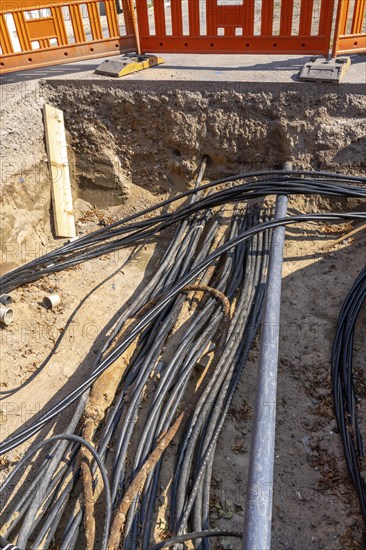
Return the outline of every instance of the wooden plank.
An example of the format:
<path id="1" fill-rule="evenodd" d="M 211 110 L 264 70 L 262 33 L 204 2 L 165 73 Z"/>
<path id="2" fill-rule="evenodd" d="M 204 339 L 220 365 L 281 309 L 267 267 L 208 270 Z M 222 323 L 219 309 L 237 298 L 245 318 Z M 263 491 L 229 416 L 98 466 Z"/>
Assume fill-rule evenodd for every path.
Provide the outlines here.
<path id="1" fill-rule="evenodd" d="M 46 141 L 51 177 L 52 191 L 52 198 L 55 233 L 57 237 L 75 237 L 75 223 L 74 219 L 69 169 L 63 111 L 45 103 L 44 110 L 44 117 Z"/>

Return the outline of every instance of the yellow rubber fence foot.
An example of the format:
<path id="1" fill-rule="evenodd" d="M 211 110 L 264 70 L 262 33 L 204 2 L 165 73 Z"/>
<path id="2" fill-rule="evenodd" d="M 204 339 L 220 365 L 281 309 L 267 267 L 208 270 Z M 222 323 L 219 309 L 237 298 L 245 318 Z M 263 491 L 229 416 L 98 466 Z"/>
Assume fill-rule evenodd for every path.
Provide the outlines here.
<path id="1" fill-rule="evenodd" d="M 120 58 L 107 59 L 100 64 L 95 71 L 95 73 L 119 78 L 151 67 L 159 65 L 165 62 L 164 59 L 154 55 L 125 55 Z"/>

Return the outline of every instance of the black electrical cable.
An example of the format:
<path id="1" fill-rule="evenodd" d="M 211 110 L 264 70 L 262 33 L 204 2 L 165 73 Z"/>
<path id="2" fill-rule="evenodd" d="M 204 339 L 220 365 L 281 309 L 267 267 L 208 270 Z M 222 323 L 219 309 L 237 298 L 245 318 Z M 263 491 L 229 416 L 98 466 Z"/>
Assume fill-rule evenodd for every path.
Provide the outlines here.
<path id="1" fill-rule="evenodd" d="M 3 550 L 20 550 L 20 548 L 19 547 L 14 545 L 2 537 L 0 535 L 0 549 Z"/>
<path id="2" fill-rule="evenodd" d="M 220 317 L 216 320 L 209 312 L 211 307 L 209 298 L 204 308 L 198 315 L 198 319 L 192 323 L 197 323 L 201 318 L 200 325 L 202 331 L 207 320 L 211 319 L 210 323 L 197 340 L 192 334 L 193 324 L 187 331 L 180 347 L 176 352 L 170 364 L 165 367 L 158 387 L 155 392 L 153 409 L 148 413 L 148 422 L 144 427 L 145 436 L 141 434 L 140 445 L 140 453 L 144 447 L 146 453 L 148 448 L 154 449 L 153 440 L 157 440 L 159 435 L 167 430 L 173 420 L 174 415 L 182 396 L 196 361 L 204 350 L 209 340 L 209 335 L 214 333 L 216 324 Z M 150 503 L 147 512 L 150 516 L 154 498 L 150 489 L 156 488 L 156 483 L 150 488 L 151 479 L 155 476 L 155 470 L 159 468 L 160 461 L 149 475 L 144 488 L 144 496 L 141 505 L 141 513 L 136 514 L 137 500 L 132 504 L 128 516 L 125 532 L 124 546 L 126 550 L 136 548 L 138 531 L 141 523 L 149 527 L 144 534 L 144 538 L 148 536 L 151 524 L 142 510 L 146 510 L 146 502 Z M 185 348 L 190 350 L 183 363 L 175 363 L 177 359 L 183 350 L 186 354 Z M 169 390 L 170 396 L 166 402 L 163 409 L 161 409 L 162 401 Z M 139 458 L 140 454 L 135 457 L 135 467 L 139 468 Z M 153 411 L 160 412 L 160 421 Z M 201 345 L 201 351 L 198 350 Z M 159 425 L 155 424 L 159 421 Z M 201 251 L 204 251 L 202 246 Z"/>
<path id="3" fill-rule="evenodd" d="M 86 441 L 81 437 L 74 434 L 58 434 L 38 443 L 29 450 L 26 454 L 16 465 L 7 478 L 0 487 L 0 496 L 10 482 L 22 467 L 44 446 L 59 440 L 63 439 L 76 442 L 80 445 L 85 446 L 92 455 L 98 466 L 104 483 L 106 505 L 105 518 L 103 532 L 103 539 L 101 545 L 102 550 L 107 550 L 107 546 L 112 514 L 112 501 L 107 472 L 104 465 L 97 452 L 91 444 Z"/>
<path id="4" fill-rule="evenodd" d="M 113 454 L 115 442 L 111 439 L 114 434 L 124 438 L 122 449 L 131 441 L 132 431 L 119 432 L 127 414 L 136 419 L 136 406 L 140 403 L 147 380 L 146 375 L 154 372 L 163 344 L 184 300 L 180 294 L 186 284 L 198 277 L 207 284 L 205 269 L 213 265 L 212 285 L 229 296 L 231 300 L 238 300 L 236 293 L 247 268 L 243 268 L 244 252 L 247 248 L 247 240 L 252 239 L 251 249 L 261 249 L 261 231 L 269 232 L 274 226 L 311 221 L 366 218 L 366 213 L 305 215 L 281 220 L 279 224 L 261 223 L 254 228 L 247 228 L 247 218 L 240 221 L 240 229 L 234 229 L 235 217 L 233 213 L 231 234 L 221 241 L 222 245 L 211 254 L 208 249 L 214 244 L 215 228 L 218 224 L 217 208 L 229 203 L 234 204 L 271 194 L 285 193 L 320 194 L 331 196 L 366 197 L 365 178 L 352 178 L 330 174 L 285 171 L 256 174 L 251 182 L 248 177 L 227 178 L 190 191 L 147 210 L 151 213 L 187 196 L 191 196 L 191 201 L 172 212 L 162 213 L 149 219 L 141 220 L 143 213 L 139 213 L 77 240 L 4 276 L 0 283 L 15 286 L 27 283 L 48 273 L 59 271 L 130 244 L 136 245 L 177 223 L 176 240 L 171 241 L 163 257 L 161 275 L 130 306 L 122 308 L 120 318 L 97 357 L 91 372 L 80 387 L 45 413 L 43 426 L 81 396 L 85 396 L 94 380 L 118 358 L 135 338 L 139 337 L 136 354 L 120 384 L 115 403 L 111 408 L 98 436 L 99 442 L 96 446 L 100 460 L 105 462 L 109 455 L 109 441 Z M 211 334 L 205 324 L 197 325 L 197 333 L 191 330 L 183 342 L 189 352 L 163 368 L 167 388 L 155 402 L 150 423 L 151 432 L 145 431 L 132 471 L 132 477 L 149 454 L 161 432 L 174 418 L 178 405 L 183 399 L 195 357 L 202 351 L 204 342 L 214 331 L 219 319 L 216 305 L 213 309 L 209 298 L 204 308 L 212 325 Z M 205 417 L 195 451 L 195 461 L 191 487 L 183 487 L 186 495 L 183 518 L 179 522 L 179 529 L 185 529 L 193 505 L 195 518 L 205 509 L 204 522 L 206 527 L 210 475 L 213 454 L 224 419 L 211 407 L 205 409 Z M 256 262 L 245 256 L 256 273 L 251 284 L 259 289 L 251 294 L 250 320 L 244 321 L 244 315 L 237 317 L 238 331 L 248 327 L 248 336 L 237 346 L 229 344 L 231 362 L 207 396 L 212 398 L 219 409 L 227 410 L 251 340 L 259 321 L 261 292 L 259 271 L 262 264 L 257 257 Z M 48 548 L 69 496 L 60 481 L 63 470 L 59 470 L 54 476 L 48 471 L 44 505 L 50 509 L 34 542 L 39 543 L 42 538 Z M 146 527 L 146 498 L 155 496 L 159 471 L 162 463 L 161 459 L 148 478 L 140 502 L 133 503 L 127 518 L 124 546 L 126 550 L 133 550 L 141 534 L 140 519 Z M 112 346 L 127 318 L 133 317 L 148 299 L 163 292 L 158 303 L 141 318 L 127 338 Z M 72 550 L 78 541 L 83 510 L 75 510 L 68 523 L 67 532 L 61 544 L 63 550 Z M 10 444 L 15 446 L 37 432 L 41 427 L 37 420 L 1 444 L 0 452 Z M 225 182 L 229 184 L 240 179 L 246 182 L 202 196 L 203 190 Z M 353 341 L 353 332 L 345 329 L 343 342 L 347 349 L 346 363 L 350 360 Z M 354 415 L 354 393 L 348 376 L 345 387 L 350 413 Z M 360 430 L 355 417 L 357 453 L 363 452 Z M 113 478 L 123 491 L 124 473 L 116 471 Z M 205 236 L 201 238 L 201 223 L 204 227 L 211 223 L 211 235 L 205 228 Z M 132 390 L 132 402 L 123 402 L 127 390 Z M 124 449 L 120 457 L 122 468 L 126 458 Z M 150 366 L 145 359 L 154 349 Z M 71 470 L 70 463 L 64 474 L 64 480 Z M 355 303 L 349 314 L 353 315 L 357 308 Z M 194 533 L 201 532 L 194 523 Z M 206 537 L 201 536 L 194 539 L 206 541 Z M 147 536 L 144 532 L 144 550 Z M 37 524 L 42 516 L 37 514 Z M 343 373 L 347 370 L 343 361 Z M 74 470 L 75 480 L 79 474 Z"/>
<path id="5" fill-rule="evenodd" d="M 220 409 L 220 405 L 218 403 L 216 406 L 216 402 L 214 398 L 212 396 L 212 401 L 215 402 L 215 408 L 218 407 L 216 408 Z M 144 541 L 145 541 L 148 540 L 148 531 L 150 530 L 147 530 L 144 536 Z M 144 542 L 143 547 L 144 548 L 146 547 L 145 542 Z M 236 306 L 238 307 L 240 311 L 240 305 Z M 172 502 L 174 502 L 174 496 L 172 499 Z M 150 525 L 151 525 L 151 521 L 147 523 Z M 133 546 L 130 547 L 133 548 Z M 150 508 L 151 510 L 151 505 Z M 136 545 L 135 546 L 136 548 Z"/>
<path id="6" fill-rule="evenodd" d="M 44 460 L 39 469 L 41 474 L 39 479 L 36 475 L 27 490 L 22 492 L 21 498 L 13 509 L 10 515 L 3 522 L 4 525 L 9 525 L 9 528 L 4 535 L 8 536 L 26 512 L 28 517 L 23 523 L 22 529 L 28 533 L 33 526 L 35 514 L 40 504 L 39 499 L 32 499 L 32 493 L 36 491 L 41 494 L 46 494 L 48 482 L 51 479 L 57 468 L 61 459 L 67 455 L 67 441 L 56 441 L 54 445 L 52 446 L 48 455 Z M 88 397 L 89 391 L 87 391 L 81 398 L 75 410 L 69 423 L 65 430 L 65 433 L 72 433 L 74 432 L 81 417 Z M 11 520 L 11 518 L 15 516 L 15 519 Z M 11 508 L 11 502 L 9 507 Z"/>
<path id="7" fill-rule="evenodd" d="M 366 300 L 366 267 L 361 270 L 344 302 L 339 317 L 333 346 L 331 364 L 332 386 L 334 409 L 338 428 L 342 441 L 347 467 L 358 497 L 360 507 L 364 522 L 366 527 L 366 483 L 363 475 L 364 447 L 359 425 L 356 389 L 353 377 L 353 354 L 355 329 L 362 307 Z"/>
<path id="8" fill-rule="evenodd" d="M 25 441 L 82 395 L 85 390 L 90 387 L 100 374 L 110 366 L 127 348 L 143 328 L 147 326 L 181 290 L 218 257 L 243 241 L 250 238 L 258 232 L 276 227 L 299 223 L 315 221 L 330 221 L 362 219 L 366 219 L 366 212 L 357 212 L 355 213 L 334 213 L 308 214 L 279 219 L 263 223 L 239 235 L 219 248 L 192 270 L 170 289 L 161 299 L 136 325 L 129 336 L 124 339 L 100 364 L 79 387 L 74 390 L 66 397 L 61 400 L 39 419 L 17 434 L 7 439 L 0 446 L 0 454 L 5 453 Z"/>
<path id="9" fill-rule="evenodd" d="M 234 368 L 233 358 L 236 352 L 236 347 L 242 342 L 247 340 L 234 334 L 232 341 L 228 340 L 226 347 L 221 359 L 221 364 L 219 369 L 219 376 L 210 382 L 214 384 L 208 395 L 202 409 L 197 410 L 192 418 L 193 428 L 189 443 L 187 447 L 187 456 L 180 470 L 176 469 L 176 473 L 180 471 L 180 481 L 174 501 L 180 502 L 180 506 L 176 512 L 177 518 L 174 530 L 180 534 L 185 525 L 199 487 L 199 483 L 202 476 L 204 463 L 209 459 L 209 455 L 213 450 L 213 444 L 220 431 L 213 430 L 207 433 L 204 428 L 205 419 L 219 412 L 220 420 L 225 417 L 222 407 L 222 401 L 226 392 L 221 393 L 224 381 L 228 376 L 230 379 L 230 370 Z M 190 473 L 190 468 L 193 458 L 193 454 L 198 439 L 202 432 L 207 440 L 206 447 L 201 458 L 195 457 L 197 478 L 187 503 L 186 499 L 187 497 L 185 489 L 188 485 L 188 477 Z M 242 319 L 239 326 L 242 327 L 243 320 L 249 312 L 244 309 L 253 300 L 254 284 L 254 275 L 255 271 L 254 266 L 250 270 L 252 278 L 246 280 L 248 287 L 243 289 L 242 294 L 242 302 L 238 302 L 236 311 L 238 320 Z M 184 439 L 184 443 L 189 441 L 187 435 Z M 249 259 L 253 265 L 252 258 L 251 254 L 249 254 Z M 179 456 L 182 457 L 182 449 Z M 254 240 L 254 248 L 256 244 Z M 247 294 L 249 290 L 251 294 Z"/>
<path id="10" fill-rule="evenodd" d="M 159 281 L 159 271 L 164 273 L 164 269 L 166 271 L 166 265 L 164 268 L 164 262 L 170 258 L 168 258 L 170 253 L 168 248 L 165 254 L 157 272 L 155 278 Z M 171 250 L 174 246 L 174 242 L 177 238 L 177 243 L 182 236 L 182 229 L 184 233 L 184 224 L 181 224 L 181 226 L 177 228 L 176 236 L 173 239 L 173 241 L 170 247 Z M 106 432 L 103 439 L 103 444 L 100 448 L 101 452 L 104 453 L 106 452 L 101 449 L 105 449 L 108 441 L 108 437 Z M 134 304 L 130 306 L 128 311 L 136 311 L 136 299 Z M 110 339 L 109 342 L 111 341 L 118 331 L 118 326 L 119 322 L 115 330 L 113 331 L 114 333 Z M 148 285 L 149 288 L 154 287 L 153 280 Z M 147 287 L 145 287 L 143 294 L 147 295 L 146 293 Z M 140 293 L 139 298 L 141 303 L 141 299 L 142 297 Z M 76 523 L 74 522 L 75 529 L 77 529 Z M 126 311 L 123 317 L 126 318 Z M 108 341 L 105 347 L 108 347 Z M 66 539 L 65 540 L 65 544 L 67 544 Z M 195 197 L 192 197 L 193 201 Z M 204 215 L 207 216 L 207 213 Z M 80 515 L 77 517 L 80 518 Z M 161 281 L 161 275 L 160 278 Z M 108 430 L 108 424 L 107 427 Z"/>
<path id="11" fill-rule="evenodd" d="M 37 500 L 33 500 L 32 507 L 28 510 L 27 515 L 26 523 L 22 526 L 22 532 L 29 533 L 30 528 L 34 529 L 36 524 L 33 519 L 35 515 L 37 508 Z M 43 475 L 42 478 L 42 484 L 38 489 L 45 492 L 49 479 Z M 94 288 L 92 292 L 98 288 L 108 280 L 121 269 L 123 269 L 124 265 L 118 268 L 118 270 L 113 273 L 107 279 L 103 281 Z M 128 259 L 125 263 L 126 264 L 134 258 L 143 245 L 141 245 L 136 252 L 133 251 Z M 199 184 L 200 180 L 202 176 L 202 169 L 201 174 L 197 180 L 196 184 Z M 48 475 L 52 475 L 52 471 L 48 467 Z M 21 518 L 21 513 L 16 517 L 18 522 Z M 27 540 L 28 535 L 22 534 L 23 538 L 26 537 L 25 540 Z M 53 458 L 53 463 L 57 458 L 57 453 Z M 91 293 L 89 293 L 84 300 L 85 301 L 89 297 Z M 196 196 L 192 196 L 192 200 L 193 202 Z M 16 522 L 13 522 L 12 525 L 14 527 Z M 56 344 L 56 348 L 59 342 L 59 340 Z M 38 516 L 38 522 L 41 516 Z M 77 310 L 73 313 L 75 314 Z M 77 309 L 79 309 L 80 305 L 79 306 Z M 26 531 L 23 530 L 26 529 Z"/>
<path id="12" fill-rule="evenodd" d="M 130 547 L 125 545 L 128 544 L 126 542 L 126 538 L 125 540 L 125 544 L 124 542 L 125 548 Z M 134 548 L 135 546 L 134 547 L 133 543 L 131 547 Z M 127 526 L 126 529 L 127 531 Z"/>
<path id="13" fill-rule="evenodd" d="M 203 336 L 195 341 L 194 336 L 201 327 L 196 326 L 196 330 L 192 334 L 193 339 L 185 339 L 181 346 L 189 349 L 189 353 L 182 368 L 179 372 L 180 377 L 175 381 L 176 385 L 180 386 L 180 392 L 183 393 L 185 386 L 190 373 L 194 367 L 196 362 L 203 350 L 202 342 Z M 143 463 L 145 456 L 141 453 L 146 452 L 146 448 L 154 448 L 154 444 L 149 440 L 149 445 L 140 445 L 134 462 L 135 470 L 138 470 L 140 465 Z M 166 421 L 165 426 L 166 426 L 173 416 L 180 401 L 180 396 L 178 395 L 174 401 L 172 410 L 170 409 L 172 397 L 165 405 L 164 410 L 165 415 L 169 414 L 168 420 Z M 128 549 L 128 538 L 129 532 L 134 515 L 134 511 L 138 502 L 135 502 L 133 506 L 131 506 L 125 528 L 125 548 Z M 159 408 L 155 402 L 154 409 L 151 413 L 152 422 L 156 422 L 159 420 L 156 413 L 161 411 L 161 401 L 164 397 L 165 393 L 160 396 L 160 406 Z M 167 430 L 163 428 L 162 429 L 156 428 L 155 433 L 163 433 Z M 213 326 L 217 328 L 218 322 L 213 320 L 211 321 Z M 164 387 L 166 382 L 162 380 L 161 387 Z M 148 430 L 148 426 L 144 427 L 145 434 Z M 136 547 L 136 543 L 130 545 L 131 548 Z M 155 441 L 156 443 L 157 438 L 155 435 Z M 172 361 L 172 365 L 176 362 Z M 170 376 L 174 376 L 172 372 Z M 166 388 L 167 392 L 170 388 Z"/>
<path id="14" fill-rule="evenodd" d="M 227 396 L 225 407 L 232 402 L 235 390 L 240 379 L 250 348 L 250 343 L 258 332 L 261 319 L 261 307 L 263 302 L 265 291 L 266 270 L 268 262 L 269 238 L 269 233 L 267 233 L 267 239 L 265 245 L 265 249 L 268 253 L 264 256 L 265 260 L 262 265 L 261 275 L 256 297 L 248 328 L 251 334 L 246 345 L 241 346 L 240 353 L 237 362 L 237 367 L 232 378 Z M 208 529 L 209 519 L 209 507 L 210 497 L 211 475 L 213 465 L 214 451 L 207 465 L 206 475 L 203 483 L 202 494 L 202 506 L 203 510 L 201 516 L 203 520 L 203 527 Z M 206 539 L 203 539 L 204 547 L 207 548 Z"/>
<path id="15" fill-rule="evenodd" d="M 100 288 L 109 281 L 117 274 L 121 272 L 137 255 L 144 245 L 144 243 L 138 247 L 136 251 L 131 252 L 127 260 L 114 271 L 100 282 L 84 296 L 69 317 L 63 330 L 58 337 L 53 347 L 45 359 L 37 369 L 27 380 L 17 387 L 9 390 L 0 391 L 0 395 L 7 395 L 5 396 L 13 395 L 28 385 L 45 368 L 58 349 L 72 322 L 79 311 L 88 299 Z M 0 398 L 1 402 L 4 398 Z"/>
<path id="16" fill-rule="evenodd" d="M 255 268 L 256 276 L 253 285 L 255 291 L 255 295 L 252 299 L 252 304 L 247 323 L 243 329 L 244 336 L 242 337 L 233 361 L 234 363 L 231 372 L 229 371 L 221 388 L 220 393 L 215 400 L 215 407 L 211 409 L 211 413 L 207 425 L 201 438 L 200 451 L 201 457 L 196 459 L 196 470 L 195 475 L 197 479 L 202 463 L 204 447 L 204 442 L 207 438 L 212 436 L 219 428 L 221 417 L 226 417 L 226 413 L 234 395 L 235 390 L 240 378 L 252 342 L 259 328 L 261 316 L 261 311 L 264 295 L 265 271 L 266 271 L 268 256 L 269 237 L 268 233 L 264 235 L 264 243 L 260 250 L 267 251 L 267 255 L 263 252 L 263 260 L 257 257 L 257 265 Z M 202 522 L 208 525 L 203 527 L 208 529 L 209 496 L 211 481 L 211 475 L 215 448 L 213 448 L 206 467 L 206 472 L 198 490 L 199 496 L 195 499 L 194 522 L 194 531 L 202 531 Z M 239 302 L 237 308 L 244 307 Z"/>
<path id="17" fill-rule="evenodd" d="M 175 371 L 169 373 L 169 382 L 165 379 L 160 379 L 160 385 L 165 391 L 167 386 L 171 393 L 160 415 L 159 425 L 155 431 L 155 437 L 166 430 L 172 421 L 174 413 L 181 399 L 182 392 L 185 390 L 191 371 L 188 367 L 190 362 L 186 362 L 186 366 L 175 375 Z M 136 537 L 137 525 L 143 524 L 142 530 L 143 538 L 143 549 L 147 546 L 149 539 L 150 527 L 152 527 L 151 514 L 156 492 L 156 478 L 160 469 L 161 460 L 150 473 L 145 485 L 144 496 L 141 505 L 141 513 L 138 518 L 135 514 L 135 521 L 131 540 L 125 538 L 125 545 L 126 549 L 135 548 L 138 543 Z M 213 335 L 215 322 L 211 315 L 211 331 L 209 325 L 199 340 L 206 339 L 206 347 Z M 223 281 L 228 277 L 226 266 L 231 266 L 229 254 L 222 269 Z M 196 345 L 201 342 L 193 340 L 190 344 L 186 336 L 181 345 L 186 344 L 186 347 L 194 349 Z M 203 318 L 208 317 L 208 311 L 209 303 L 208 302 L 199 315 Z M 175 379 L 174 387 L 170 385 L 174 376 L 178 376 Z M 164 373 L 166 373 L 170 367 L 166 365 Z M 131 509 L 129 516 L 133 515 L 133 509 Z M 232 231 L 229 236 L 234 236 Z M 192 361 L 189 357 L 187 361 Z M 150 442 L 152 437 L 150 433 Z"/>
<path id="18" fill-rule="evenodd" d="M 127 218 L 66 245 L 7 274 L 0 278 L 0 286 L 1 292 L 8 292 L 21 284 L 33 281 L 47 274 L 71 267 L 79 263 L 110 252 L 137 242 L 139 238 L 144 239 L 151 236 L 151 231 L 161 230 L 197 211 L 229 202 L 241 201 L 272 194 L 310 194 L 318 193 L 326 195 L 331 195 L 355 197 L 366 197 L 366 190 L 362 187 L 345 185 L 341 182 L 355 182 L 360 185 L 365 185 L 365 178 L 331 175 L 324 173 L 294 171 L 290 173 L 276 172 L 255 173 L 233 178 L 226 178 L 191 190 Z M 128 226 L 128 222 L 154 210 L 159 209 L 177 200 L 217 185 L 237 181 L 241 179 L 259 178 L 269 174 L 273 178 L 269 181 L 263 180 L 250 182 L 213 193 L 193 203 L 179 208 L 171 214 L 165 214 Z M 100 241 L 106 240 L 127 232 L 131 234 L 102 245 Z M 297 175 L 311 175 L 313 179 L 309 180 L 293 177 Z M 327 177 L 331 182 L 316 179 L 320 177 Z M 64 255 L 65 261 L 59 261 Z M 339 180 L 334 184 L 333 179 Z"/>
<path id="19" fill-rule="evenodd" d="M 242 538 L 242 533 L 230 530 L 221 530 L 211 530 L 185 534 L 170 538 L 156 544 L 149 549 L 152 550 L 160 550 L 164 548 L 169 548 L 177 544 L 195 540 L 201 538 L 222 536 L 238 538 Z"/>
<path id="20" fill-rule="evenodd" d="M 175 469 L 175 479 L 173 483 L 173 492 L 172 501 L 174 505 L 172 516 L 177 518 L 181 515 L 186 498 L 185 488 L 187 487 L 193 455 L 197 439 L 202 429 L 207 413 L 212 406 L 216 406 L 215 401 L 215 385 L 219 385 L 225 374 L 225 369 L 229 367 L 230 363 L 230 355 L 232 344 L 229 337 L 219 363 L 217 370 L 213 374 L 191 418 L 190 427 L 187 431 L 183 440 L 183 445 L 180 449 L 178 463 Z M 249 263 L 246 268 L 247 274 L 242 291 L 242 295 L 247 299 L 248 291 L 252 283 L 251 279 L 252 271 L 251 267 L 252 263 L 252 257 L 249 253 L 248 260 Z M 235 325 L 237 317 L 244 312 L 241 308 L 242 303 L 239 303 L 236 308 L 233 321 L 233 325 Z M 176 525 L 171 527 L 176 531 Z M 240 338 L 236 339 L 239 343 Z M 179 475 L 179 483 L 177 486 L 178 480 Z"/>

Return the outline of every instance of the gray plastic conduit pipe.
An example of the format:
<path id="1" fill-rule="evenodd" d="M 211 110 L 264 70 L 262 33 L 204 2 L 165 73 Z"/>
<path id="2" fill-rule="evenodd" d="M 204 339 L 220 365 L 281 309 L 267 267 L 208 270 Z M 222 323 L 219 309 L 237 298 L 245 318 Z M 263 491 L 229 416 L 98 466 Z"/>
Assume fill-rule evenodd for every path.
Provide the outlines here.
<path id="1" fill-rule="evenodd" d="M 243 536 L 242 541 L 242 550 L 270 550 L 271 544 L 271 536 L 275 434 L 277 379 L 279 342 L 282 267 L 285 236 L 285 227 L 278 227 L 273 230 L 269 262 L 267 283 L 262 326 L 254 420 L 251 444 Z M 279 195 L 276 202 L 275 218 L 282 218 L 286 216 L 288 201 L 287 196 Z M 286 162 L 284 170 L 292 170 L 291 164 Z"/>

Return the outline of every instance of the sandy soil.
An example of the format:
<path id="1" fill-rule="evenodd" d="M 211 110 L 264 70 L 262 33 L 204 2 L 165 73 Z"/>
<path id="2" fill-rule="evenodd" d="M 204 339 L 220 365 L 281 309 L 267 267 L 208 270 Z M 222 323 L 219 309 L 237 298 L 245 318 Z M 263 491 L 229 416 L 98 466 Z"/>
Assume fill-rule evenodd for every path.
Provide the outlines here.
<path id="1" fill-rule="evenodd" d="M 263 157 L 271 167 L 293 157 L 298 167 L 338 169 L 352 160 L 354 164 L 346 170 L 360 173 L 364 170 L 363 143 L 366 125 L 360 97 L 350 97 L 339 120 L 337 97 L 329 93 L 328 102 L 319 106 L 315 96 L 302 101 L 298 95 L 264 96 L 236 97 L 183 94 L 161 96 L 160 106 L 157 98 L 94 89 L 93 98 L 60 86 L 58 94 L 50 90 L 50 97 L 64 107 L 69 140 L 78 233 L 87 232 L 106 222 L 162 199 L 175 189 L 184 190 L 204 152 L 210 155 L 209 175 L 216 177 L 233 169 L 263 168 Z M 366 236 L 364 232 L 332 249 L 324 248 L 348 227 L 306 225 L 287 230 L 284 272 L 277 425 L 276 476 L 274 488 L 273 549 L 354 550 L 360 547 L 362 522 L 346 470 L 332 412 L 329 373 L 330 352 L 338 313 L 349 288 L 366 261 Z M 119 265 L 127 255 L 127 250 L 114 257 L 104 257 L 14 291 L 15 323 L 2 331 L 0 391 L 6 392 L 0 405 L 0 427 L 2 439 L 76 385 L 85 375 L 101 342 L 93 342 L 100 331 L 107 331 L 116 312 L 152 272 L 165 244 L 159 242 L 157 249 L 151 244 L 128 268 L 114 277 L 87 301 L 69 328 L 57 353 L 39 374 L 33 378 L 81 298 Z M 53 238 L 49 208 L 49 183 L 40 110 L 44 101 L 42 94 L 36 104 L 26 95 L 11 102 L 5 108 L 9 123 L 1 132 L 9 139 L 3 153 L 7 159 L 19 163 L 2 185 L 3 272 L 61 244 Z M 242 529 L 258 348 L 254 345 L 220 440 L 215 462 L 211 509 L 212 526 Z M 48 311 L 40 304 L 44 295 L 54 290 L 60 293 L 63 303 L 56 311 Z M 292 200 L 290 208 L 316 211 L 330 205 L 301 199 Z M 25 448 L 19 448 L 2 458 L 2 478 Z M 361 358 L 365 351 L 366 324 L 363 316 L 356 345 Z M 217 542 L 216 548 L 239 549 L 240 542 L 228 538 Z M 33 154 L 28 157 L 20 146 L 24 135 Z M 22 127 L 22 117 L 35 114 L 29 129 Z M 50 430 L 61 431 L 67 418 L 63 416 Z M 360 360 L 359 383 L 364 384 L 364 365 Z M 162 116 L 155 117 L 161 105 L 168 105 Z M 15 393 L 11 392 L 31 378 L 31 382 Z M 99 187 L 91 183 L 97 172 Z M 294 104 L 286 118 L 289 101 Z M 36 439 L 46 437 L 43 430 Z M 150 125 L 152 113 L 156 125 Z"/>
<path id="2" fill-rule="evenodd" d="M 325 227 L 325 234 L 315 225 L 305 224 L 287 231 L 283 289 L 277 425 L 276 475 L 274 489 L 273 548 L 299 550 L 305 547 L 316 549 L 358 548 L 356 542 L 360 540 L 361 518 L 346 472 L 341 446 L 332 412 L 329 373 L 331 345 L 338 313 L 347 292 L 366 259 L 365 251 L 366 237 L 365 233 L 330 250 L 325 249 L 347 226 Z M 39 415 L 47 404 L 65 394 L 83 379 L 102 340 L 94 341 L 100 331 L 105 332 L 118 309 L 152 271 L 159 253 L 151 244 L 127 269 L 118 274 L 87 301 L 68 329 L 58 351 L 42 371 L 32 378 L 50 350 L 80 298 L 116 269 L 127 255 L 127 251 L 121 251 L 118 256 L 99 258 L 72 270 L 48 277 L 13 293 L 16 321 L 8 328 L 1 331 L 1 391 L 12 391 L 31 378 L 30 383 L 15 393 L 3 396 L 1 404 L 1 437 L 5 437 L 35 414 Z M 258 345 L 252 351 L 220 439 L 214 467 L 211 506 L 211 519 L 214 526 L 241 529 L 243 520 L 252 414 L 254 402 Z M 109 221 L 115 214 L 112 209 L 96 212 L 84 202 L 78 223 L 79 231 L 87 231 L 97 227 L 100 219 Z M 54 311 L 46 310 L 41 303 L 44 295 L 52 291 L 60 292 L 63 304 Z M 227 538 L 218 543 L 217 548 L 240 548 L 239 543 Z M 365 352 L 365 317 L 359 337 L 358 352 Z M 22 447 L 3 457 L 2 464 L 20 457 Z M 60 431 L 68 416 L 58 421 L 50 430 Z M 303 210 L 304 200 L 292 201 L 291 207 Z M 45 429 L 36 439 L 47 435 Z"/>
<path id="3" fill-rule="evenodd" d="M 365 232 L 353 241 L 325 250 L 340 228 L 333 228 L 331 233 L 322 233 L 320 227 L 306 224 L 287 230 L 283 276 L 280 355 L 278 388 L 276 456 L 275 468 L 272 548 L 276 549 L 299 550 L 310 548 L 315 550 L 352 549 L 362 548 L 361 542 L 362 520 L 358 512 L 358 504 L 347 475 L 342 448 L 333 414 L 329 369 L 332 343 L 338 314 L 347 293 L 366 260 L 366 237 Z M 252 351 L 230 412 L 230 417 L 222 434 L 216 459 L 214 473 L 216 483 L 213 488 L 212 519 L 219 518 L 213 523 L 225 527 L 242 528 L 243 520 L 252 414 L 254 404 L 256 371 L 258 352 L 257 346 Z M 364 315 L 360 323 L 356 347 L 361 363 L 366 351 L 366 327 Z M 239 549 L 241 545 L 228 538 L 219 548 Z M 363 360 L 363 381 L 365 376 Z"/>

